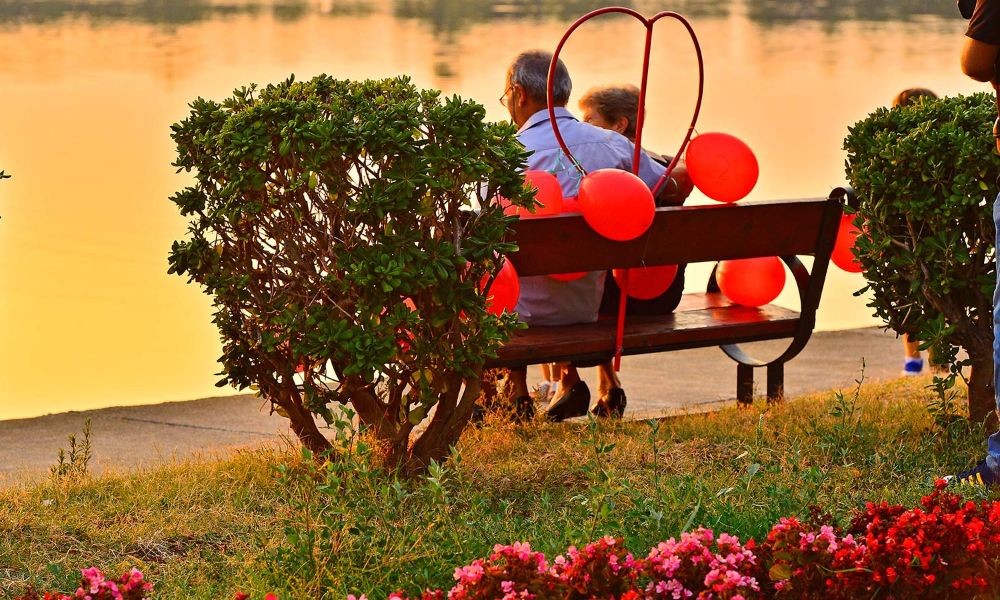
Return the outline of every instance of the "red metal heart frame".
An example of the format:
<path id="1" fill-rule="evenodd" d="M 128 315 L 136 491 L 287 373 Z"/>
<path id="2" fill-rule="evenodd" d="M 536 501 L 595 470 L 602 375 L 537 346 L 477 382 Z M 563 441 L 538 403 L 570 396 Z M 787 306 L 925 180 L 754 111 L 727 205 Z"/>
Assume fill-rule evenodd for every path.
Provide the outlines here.
<path id="1" fill-rule="evenodd" d="M 565 144 L 557 123 L 553 98 L 553 79 L 561 50 L 574 31 L 585 22 L 597 16 L 612 13 L 622 13 L 633 17 L 641 22 L 646 28 L 646 33 L 639 101 L 639 110 L 636 122 L 636 133 L 632 169 L 634 174 L 638 174 L 642 132 L 645 119 L 645 99 L 650 59 L 653 29 L 655 22 L 662 18 L 672 18 L 682 23 L 691 37 L 697 57 L 699 74 L 698 95 L 690 125 L 682 143 L 665 171 L 652 190 L 654 197 L 667 180 L 680 159 L 692 135 L 700 113 L 704 89 L 704 66 L 702 52 L 696 35 L 692 27 L 685 17 L 673 11 L 663 11 L 648 19 L 633 9 L 622 7 L 606 7 L 592 11 L 577 19 L 562 36 L 553 55 L 548 72 L 547 85 L 547 100 L 549 116 L 557 142 L 574 166 L 582 175 L 586 175 L 586 171 L 579 163 Z"/>
<path id="2" fill-rule="evenodd" d="M 662 18 L 673 18 L 682 23 L 687 30 L 692 40 L 698 61 L 699 81 L 697 99 L 689 128 L 680 147 L 667 167 L 664 173 L 652 189 L 653 198 L 665 183 L 679 161 L 693 133 L 700 111 L 704 89 L 704 64 L 700 45 L 691 25 L 682 15 L 672 11 L 663 11 L 648 19 L 636 11 L 625 7 L 606 7 L 589 12 L 575 21 L 563 35 L 557 46 L 550 63 L 547 79 L 547 101 L 549 118 L 557 141 L 563 151 L 577 170 L 585 177 L 587 172 L 573 155 L 565 143 L 560 131 L 555 114 L 553 87 L 553 80 L 560 53 L 567 40 L 578 27 L 592 18 L 609 13 L 620 13 L 632 16 L 641 22 L 646 28 L 646 33 L 641 83 L 638 105 L 639 109 L 636 121 L 636 132 L 632 165 L 633 174 L 638 175 L 641 151 L 641 139 L 645 116 L 645 99 L 650 59 L 653 29 L 655 22 Z M 623 276 L 617 322 L 613 369 L 619 372 L 623 348 L 623 339 L 627 300 L 628 274 L 627 269 Z"/>

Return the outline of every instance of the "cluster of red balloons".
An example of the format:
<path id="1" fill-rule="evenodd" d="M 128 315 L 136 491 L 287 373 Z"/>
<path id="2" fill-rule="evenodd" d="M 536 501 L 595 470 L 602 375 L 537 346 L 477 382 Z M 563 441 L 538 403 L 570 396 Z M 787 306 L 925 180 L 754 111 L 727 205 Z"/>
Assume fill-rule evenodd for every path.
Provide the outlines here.
<path id="1" fill-rule="evenodd" d="M 743 141 L 731 135 L 723 133 L 706 133 L 697 136 L 689 142 L 686 152 L 686 166 L 692 183 L 708 197 L 718 201 L 729 203 L 735 202 L 747 196 L 757 183 L 759 172 L 759 165 L 753 152 Z"/>
<path id="2" fill-rule="evenodd" d="M 716 271 L 716 280 L 721 292 L 734 303 L 750 307 L 758 307 L 771 302 L 779 295 L 784 286 L 786 277 L 783 263 L 776 257 L 752 258 L 720 261 Z"/>

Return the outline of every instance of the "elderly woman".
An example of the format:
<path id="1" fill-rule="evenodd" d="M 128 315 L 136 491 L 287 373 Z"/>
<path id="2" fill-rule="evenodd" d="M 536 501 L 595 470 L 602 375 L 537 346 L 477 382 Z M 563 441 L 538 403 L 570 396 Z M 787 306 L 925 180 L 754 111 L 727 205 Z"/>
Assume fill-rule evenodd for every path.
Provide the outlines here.
<path id="1" fill-rule="evenodd" d="M 588 91 L 579 101 L 582 117 L 584 121 L 598 127 L 618 132 L 634 143 L 636 134 L 636 126 L 638 114 L 639 90 L 635 85 L 620 85 L 596 87 Z M 661 193 L 656 200 L 662 206 L 682 204 L 693 188 L 682 159 L 673 171 L 665 194 Z M 644 149 L 647 154 L 665 166 L 671 161 L 673 157 L 660 155 Z"/>

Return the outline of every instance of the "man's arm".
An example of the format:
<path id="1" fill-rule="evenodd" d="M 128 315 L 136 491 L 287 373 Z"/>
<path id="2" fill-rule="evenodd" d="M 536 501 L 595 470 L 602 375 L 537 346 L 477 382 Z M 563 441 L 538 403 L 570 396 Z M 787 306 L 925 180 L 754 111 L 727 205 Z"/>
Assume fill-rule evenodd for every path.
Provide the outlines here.
<path id="1" fill-rule="evenodd" d="M 1000 56 L 1000 46 L 980 41 L 966 36 L 961 55 L 961 67 L 964 74 L 977 81 L 996 83 L 997 61 Z"/>

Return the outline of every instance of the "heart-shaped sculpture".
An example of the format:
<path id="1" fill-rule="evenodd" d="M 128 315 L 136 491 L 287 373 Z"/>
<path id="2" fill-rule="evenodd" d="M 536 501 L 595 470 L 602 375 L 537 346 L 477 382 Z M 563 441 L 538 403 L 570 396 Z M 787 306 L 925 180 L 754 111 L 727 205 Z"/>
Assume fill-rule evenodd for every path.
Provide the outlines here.
<path id="1" fill-rule="evenodd" d="M 645 113 L 645 99 L 649 68 L 653 29 L 656 22 L 663 18 L 671 18 L 680 22 L 689 33 L 697 56 L 699 75 L 698 94 L 689 128 L 679 148 L 663 174 L 651 190 L 654 198 L 681 159 L 694 131 L 700 111 L 704 90 L 704 64 L 700 45 L 691 25 L 682 15 L 671 11 L 663 11 L 648 19 L 633 9 L 621 7 L 606 7 L 589 12 L 575 21 L 562 36 L 552 56 L 547 78 L 547 101 L 549 118 L 558 144 L 575 168 L 586 178 L 587 172 L 568 148 L 561 134 L 555 114 L 553 82 L 561 51 L 568 39 L 578 27 L 591 19 L 605 14 L 618 13 L 629 15 L 644 25 L 646 32 L 634 146 L 632 173 L 638 175 L 641 151 L 641 142 Z M 629 273 L 625 270 L 619 283 L 622 288 L 618 311 L 613 368 L 619 372 L 622 353 Z"/>
<path id="2" fill-rule="evenodd" d="M 680 22 L 689 33 L 696 53 L 699 73 L 698 94 L 689 128 L 680 146 L 664 173 L 652 189 L 654 198 L 665 183 L 681 158 L 693 134 L 700 112 L 704 89 L 704 64 L 700 45 L 692 27 L 685 17 L 673 11 L 662 11 L 650 18 L 645 17 L 635 10 L 623 7 L 606 7 L 589 12 L 578 19 L 569 27 L 560 40 L 553 54 L 548 73 L 547 86 L 547 100 L 549 116 L 557 142 L 576 169 L 584 176 L 588 173 L 577 160 L 564 142 L 555 115 L 553 80 L 561 51 L 567 41 L 576 29 L 589 20 L 605 14 L 618 13 L 629 15 L 642 23 L 646 29 L 646 33 L 639 98 L 639 108 L 637 117 L 632 172 L 638 174 L 642 132 L 645 118 L 645 99 L 649 68 L 653 29 L 656 22 L 663 18 L 671 18 Z"/>

